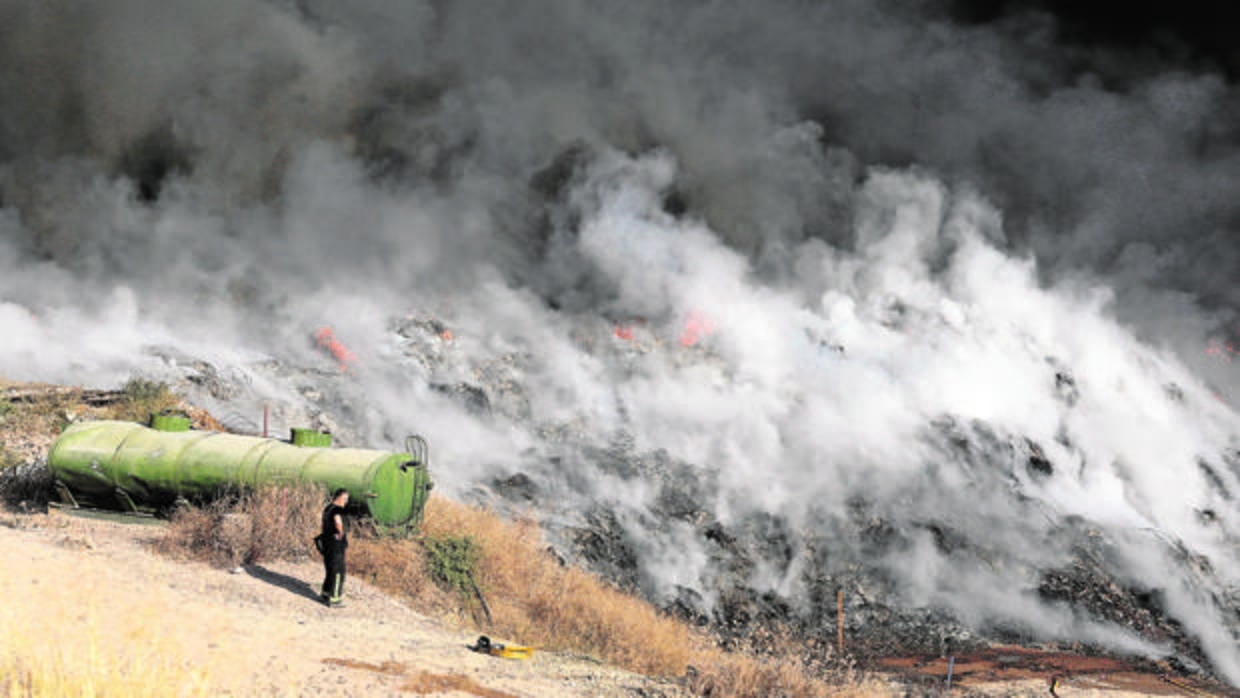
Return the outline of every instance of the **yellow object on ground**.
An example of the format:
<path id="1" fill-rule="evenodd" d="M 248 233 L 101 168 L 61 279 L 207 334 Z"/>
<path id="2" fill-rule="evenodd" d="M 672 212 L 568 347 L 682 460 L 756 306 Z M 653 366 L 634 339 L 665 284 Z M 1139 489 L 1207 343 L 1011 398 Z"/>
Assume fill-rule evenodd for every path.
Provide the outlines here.
<path id="1" fill-rule="evenodd" d="M 514 659 L 528 659 L 533 652 L 533 648 L 526 646 L 500 645 L 492 650 L 492 654 L 505 658 Z"/>
<path id="2" fill-rule="evenodd" d="M 527 646 L 509 645 L 493 642 L 486 636 L 480 636 L 475 645 L 468 647 L 473 651 L 499 657 L 511 659 L 527 659 L 532 655 L 534 648 Z"/>

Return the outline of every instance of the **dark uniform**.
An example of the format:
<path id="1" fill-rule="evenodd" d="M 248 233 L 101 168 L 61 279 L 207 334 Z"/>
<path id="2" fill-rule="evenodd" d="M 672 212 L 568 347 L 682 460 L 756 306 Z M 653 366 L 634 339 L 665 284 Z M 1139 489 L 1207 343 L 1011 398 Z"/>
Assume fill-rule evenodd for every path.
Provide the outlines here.
<path id="1" fill-rule="evenodd" d="M 323 510 L 321 534 L 324 545 L 323 552 L 325 568 L 325 577 L 320 594 L 328 604 L 336 604 L 342 600 L 346 565 L 345 560 L 347 545 L 348 521 L 344 514 L 345 509 L 332 502 Z M 340 539 L 336 539 L 336 528 L 334 520 L 336 515 L 340 515 L 343 529 L 343 534 Z"/>

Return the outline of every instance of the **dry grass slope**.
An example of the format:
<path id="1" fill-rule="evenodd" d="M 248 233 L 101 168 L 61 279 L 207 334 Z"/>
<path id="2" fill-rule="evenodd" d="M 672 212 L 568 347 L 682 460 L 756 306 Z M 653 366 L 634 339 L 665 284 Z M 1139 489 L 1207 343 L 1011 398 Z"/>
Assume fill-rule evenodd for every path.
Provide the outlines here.
<path id="1" fill-rule="evenodd" d="M 828 646 L 809 647 L 781 636 L 761 637 L 744 651 L 723 651 L 702 633 L 660 612 L 643 600 L 624 593 L 587 572 L 563 565 L 550 554 L 535 521 L 507 521 L 491 512 L 434 497 L 428 503 L 422 536 L 469 536 L 482 550 L 476 578 L 491 612 L 491 624 L 484 625 L 474 601 L 444 592 L 426 579 L 425 550 L 415 542 L 396 539 L 361 539 L 353 546 L 350 566 L 380 587 L 413 599 L 424 611 L 454 612 L 459 622 L 472 623 L 488 633 L 555 650 L 587 654 L 648 675 L 685 678 L 684 685 L 693 695 L 808 698 L 845 695 L 887 695 L 892 692 L 886 684 L 855 670 L 849 662 L 837 660 Z"/>
<path id="2" fill-rule="evenodd" d="M 38 609 L 37 615 L 12 607 L 0 607 L 0 626 L 6 631 L 0 635 L 0 695 L 27 698 L 142 698 L 160 696 L 215 696 L 207 673 L 197 668 L 192 658 L 182 654 L 166 634 L 166 626 L 154 610 L 150 615 L 124 618 L 123 627 L 102 629 L 93 604 L 75 605 Z M 46 626 L 78 629 L 69 635 L 61 634 L 57 642 L 49 643 Z M 119 635 L 128 640 L 121 646 L 106 641 Z M 0 582 L 0 591 L 7 591 L 16 596 L 21 591 L 8 589 Z"/>
<path id="3" fill-rule="evenodd" d="M 423 612 L 484 633 L 545 649 L 587 655 L 646 675 L 681 678 L 685 688 L 695 695 L 811 698 L 840 695 L 883 695 L 890 692 L 884 685 L 834 658 L 829 647 L 811 647 L 778 636 L 760 637 L 746 651 L 723 651 L 707 636 L 582 570 L 565 566 L 549 552 L 534 521 L 507 521 L 491 512 L 437 497 L 429 500 L 422 530 L 412 539 L 385 535 L 361 525 L 354 531 L 349 554 L 349 572 L 410 601 Z M 313 488 L 296 490 L 272 488 L 238 500 L 232 507 L 218 504 L 177 514 L 161 547 L 167 552 L 186 554 L 227 566 L 239 561 L 304 556 L 326 494 Z M 428 570 L 429 540 L 467 539 L 478 552 L 472 575 L 477 591 L 436 583 Z M 221 542 L 216 534 L 230 518 L 244 522 L 235 526 L 229 542 Z M 295 532 L 284 538 L 262 532 L 283 529 Z"/>
<path id="4" fill-rule="evenodd" d="M 687 666 L 695 640 L 687 626 L 658 613 L 650 604 L 621 592 L 579 569 L 561 566 L 547 551 L 535 523 L 528 521 L 510 523 L 486 511 L 464 506 L 439 497 L 429 500 L 422 534 L 426 536 L 468 536 L 478 544 L 481 554 L 475 579 L 491 615 L 491 623 L 481 628 L 490 634 L 519 639 L 521 643 L 591 655 L 647 675 L 679 676 Z M 360 539 L 353 544 L 351 567 L 380 587 L 412 598 L 431 610 L 451 608 L 465 621 L 481 622 L 478 598 L 449 594 L 431 584 L 425 572 L 425 549 L 414 540 L 386 539 Z"/>
<path id="5" fill-rule="evenodd" d="M 205 688 L 205 682 L 188 671 L 178 674 L 168 670 L 153 670 L 149 667 L 133 667 L 108 663 L 101 665 L 88 665 L 75 672 L 50 661 L 11 657 L 0 661 L 0 695 L 16 698 L 152 698 L 160 696 L 209 696 L 215 694 Z"/>

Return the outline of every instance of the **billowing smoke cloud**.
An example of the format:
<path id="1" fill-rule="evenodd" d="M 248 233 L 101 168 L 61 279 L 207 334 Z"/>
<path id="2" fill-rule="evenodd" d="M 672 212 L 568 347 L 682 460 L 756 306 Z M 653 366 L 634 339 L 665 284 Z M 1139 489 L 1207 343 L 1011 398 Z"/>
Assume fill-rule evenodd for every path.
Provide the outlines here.
<path id="1" fill-rule="evenodd" d="M 894 3 L 417 3 L 118 1 L 92 4 L 0 2 L 0 372 L 7 378 L 99 382 L 205 359 L 234 373 L 256 398 L 296 401 L 332 390 L 340 426 L 373 443 L 398 437 L 411 423 L 432 439 L 444 487 L 460 492 L 520 470 L 542 490 L 551 529 L 607 509 L 628 542 L 645 592 L 710 608 L 726 594 L 716 532 L 767 527 L 784 543 L 732 575 L 807 612 L 824 600 L 815 580 L 865 563 L 891 580 L 891 592 L 912 608 L 946 608 L 971 627 L 1013 623 L 1042 638 L 1081 639 L 1144 652 L 1168 651 L 1156 641 L 1038 594 L 1039 571 L 1062 567 L 1082 545 L 1074 530 L 1106 531 L 1106 569 L 1135 587 L 1149 588 L 1231 682 L 1240 682 L 1235 613 L 1239 421 L 1232 407 L 1240 379 L 1223 348 L 1240 333 L 1237 292 L 1235 87 L 1222 75 L 1147 62 L 1119 70 L 1116 55 L 1062 46 L 1051 18 L 1034 14 L 968 27 Z M 355 372 L 338 376 L 308 338 L 326 323 L 359 354 Z M 486 410 L 457 399 L 444 386 L 482 386 Z M 884 521 L 887 544 L 857 537 L 861 520 Z M 1183 572 L 1185 549 L 1211 573 Z"/>

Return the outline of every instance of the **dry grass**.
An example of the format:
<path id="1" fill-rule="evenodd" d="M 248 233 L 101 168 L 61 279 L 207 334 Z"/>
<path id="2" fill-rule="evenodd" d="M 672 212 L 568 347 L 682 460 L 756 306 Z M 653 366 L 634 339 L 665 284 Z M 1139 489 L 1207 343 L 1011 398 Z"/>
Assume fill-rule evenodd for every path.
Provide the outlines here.
<path id="1" fill-rule="evenodd" d="M 67 672 L 65 668 L 48 662 L 37 662 L 11 657 L 0 661 L 0 695 L 27 698 L 107 698 L 111 697 L 124 698 L 151 696 L 186 695 L 185 691 L 170 691 L 164 688 L 166 679 L 152 679 L 161 683 L 148 683 L 144 675 L 145 669 L 131 672 L 109 668 L 81 674 Z M 188 695 L 210 695 L 205 691 L 199 690 Z"/>
<path id="2" fill-rule="evenodd" d="M 219 566 L 226 567 L 278 559 L 299 560 L 315 554 L 312 539 L 319 527 L 321 510 L 325 506 L 326 494 L 322 487 L 310 485 L 269 486 L 234 497 L 217 500 L 202 507 L 182 507 L 174 512 L 164 535 L 157 544 L 157 549 L 166 554 L 204 560 Z"/>
<path id="3" fill-rule="evenodd" d="M 875 696 L 892 694 L 891 688 L 881 681 L 857 670 L 849 660 L 838 657 L 830 645 L 811 639 L 797 639 L 788 633 L 759 631 L 749 641 L 746 647 L 728 651 L 712 648 L 697 649 L 685 686 L 693 695 L 728 696 L 739 698 L 764 698 L 770 696 L 789 698 L 823 698 L 829 696 Z"/>
<path id="4" fill-rule="evenodd" d="M 138 698 L 164 696 L 215 696 L 192 671 L 173 668 L 161 668 L 106 659 L 80 668 L 71 668 L 54 661 L 24 658 L 19 655 L 0 659 L 0 695 L 25 698 Z"/>
<path id="5" fill-rule="evenodd" d="M 216 696 L 204 673 L 191 658 L 180 653 L 164 631 L 163 619 L 153 612 L 148 616 L 125 618 L 120 625 L 98 620 L 95 607 L 22 608 L 17 605 L 0 608 L 0 626 L 6 630 L 0 637 L 0 695 L 27 698 L 116 698 L 167 696 Z"/>
<path id="6" fill-rule="evenodd" d="M 739 652 L 719 649 L 702 633 L 580 569 L 564 566 L 549 551 L 534 521 L 509 522 L 490 512 L 434 496 L 428 503 L 422 531 L 411 539 L 383 535 L 362 525 L 355 527 L 349 551 L 349 572 L 410 601 L 422 612 L 474 627 L 491 636 L 545 649 L 584 654 L 648 676 L 684 677 L 683 686 L 695 695 L 809 698 L 844 695 L 882 695 L 890 692 L 834 656 L 829 646 L 807 645 L 777 634 L 759 636 Z M 306 557 L 326 494 L 311 487 L 295 489 L 268 488 L 234 500 L 176 513 L 160 549 L 228 566 L 265 559 Z M 436 584 L 429 570 L 430 541 L 467 540 L 477 554 L 472 585 Z M 430 676 L 412 678 L 408 690 L 428 692 L 443 679 Z M 456 686 L 433 690 L 456 690 L 489 696 L 472 688 Z"/>
<path id="7" fill-rule="evenodd" d="M 350 551 L 350 569 L 380 587 L 409 597 L 425 612 L 456 609 L 459 622 L 472 621 L 489 633 L 547 649 L 589 654 L 644 675 L 685 678 L 685 686 L 693 695 L 812 698 L 843 695 L 884 695 L 891 693 L 879 680 L 868 678 L 826 647 L 795 642 L 783 635 L 770 635 L 756 639 L 743 651 L 725 651 L 715 646 L 705 635 L 581 570 L 563 566 L 549 553 L 536 524 L 530 521 L 509 522 L 490 512 L 435 497 L 428 502 L 423 537 L 469 536 L 482 550 L 475 579 L 491 612 L 491 623 L 484 625 L 477 600 L 440 589 L 426 577 L 425 548 L 414 541 L 377 538 L 356 540 Z"/>
<path id="8" fill-rule="evenodd" d="M 693 633 L 683 624 L 658 612 L 646 602 L 626 594 L 579 569 L 561 566 L 547 551 L 537 526 L 531 521 L 508 522 L 491 513 L 436 497 L 429 500 L 422 534 L 428 537 L 469 536 L 481 551 L 475 580 L 492 615 L 488 633 L 520 639 L 520 643 L 593 655 L 643 674 L 668 676 L 682 673 L 689 660 Z M 410 597 L 425 610 L 459 609 L 481 621 L 478 599 L 440 590 L 426 576 L 425 548 L 416 541 L 385 538 L 358 538 L 350 549 L 350 570 L 383 588 Z"/>
<path id="9" fill-rule="evenodd" d="M 40 443 L 52 441 L 68 424 L 83 420 L 122 420 L 147 424 L 152 413 L 169 412 L 185 412 L 196 430 L 223 431 L 223 427 L 204 410 L 186 403 L 165 384 L 134 378 L 117 390 L 90 390 L 79 387 L 39 384 L 0 382 L 0 442 L 24 440 Z"/>
<path id="10" fill-rule="evenodd" d="M 0 399 L 4 400 L 0 408 L 0 430 L 13 435 L 35 436 L 56 436 L 68 424 L 77 419 L 89 416 L 93 418 L 111 418 L 112 408 L 91 407 L 84 402 L 82 389 L 26 384 L 0 384 Z"/>

